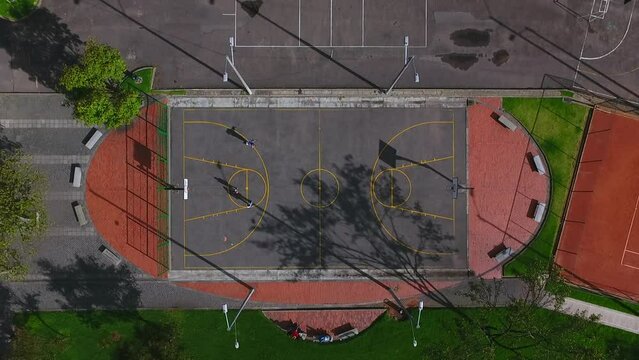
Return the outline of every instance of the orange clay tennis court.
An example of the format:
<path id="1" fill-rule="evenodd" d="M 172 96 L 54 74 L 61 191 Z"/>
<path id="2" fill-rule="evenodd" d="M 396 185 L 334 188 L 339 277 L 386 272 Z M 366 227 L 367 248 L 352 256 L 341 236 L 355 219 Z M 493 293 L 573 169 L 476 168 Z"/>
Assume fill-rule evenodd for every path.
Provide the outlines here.
<path id="1" fill-rule="evenodd" d="M 578 167 L 577 177 L 570 195 L 569 207 L 564 223 L 556 258 L 556 262 L 565 270 L 566 276 L 573 283 L 639 301 L 639 222 L 637 210 L 639 203 L 639 148 L 637 139 L 639 134 L 639 119 L 596 109 L 593 114 L 584 149 Z"/>

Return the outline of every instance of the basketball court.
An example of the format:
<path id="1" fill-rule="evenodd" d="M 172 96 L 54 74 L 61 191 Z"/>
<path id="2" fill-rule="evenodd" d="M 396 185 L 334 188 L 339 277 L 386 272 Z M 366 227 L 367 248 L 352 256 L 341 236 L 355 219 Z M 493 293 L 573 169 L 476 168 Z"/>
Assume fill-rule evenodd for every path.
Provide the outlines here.
<path id="1" fill-rule="evenodd" d="M 171 270 L 231 269 L 250 270 L 361 268 L 366 269 L 467 269 L 467 200 L 463 187 L 466 183 L 466 127 L 465 108 L 376 109 L 191 109 L 173 108 L 171 116 L 171 178 L 173 184 L 182 184 L 187 179 L 187 191 L 173 191 L 171 209 Z M 251 139 L 255 140 L 254 148 L 244 143 Z"/>
<path id="2" fill-rule="evenodd" d="M 636 280 L 639 275 L 639 232 L 637 216 L 637 209 L 639 205 L 639 175 L 637 164 L 639 164 L 639 152 L 636 139 L 639 132 L 639 119 L 611 113 L 599 109 L 594 112 L 589 129 L 584 150 L 579 164 L 577 177 L 570 195 L 569 206 L 562 232 L 555 262 L 565 269 L 567 277 L 575 283 L 639 301 L 639 284 Z"/>

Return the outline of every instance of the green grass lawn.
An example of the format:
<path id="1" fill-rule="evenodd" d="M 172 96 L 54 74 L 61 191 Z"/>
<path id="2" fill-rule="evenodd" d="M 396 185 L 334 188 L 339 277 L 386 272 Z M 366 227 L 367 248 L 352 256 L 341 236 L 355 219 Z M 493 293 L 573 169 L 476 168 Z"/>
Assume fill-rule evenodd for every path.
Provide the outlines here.
<path id="1" fill-rule="evenodd" d="M 460 315 L 450 309 L 426 309 L 422 314 L 421 329 L 415 329 L 419 347 L 413 348 L 409 321 L 398 322 L 385 316 L 381 318 L 370 328 L 349 341 L 326 344 L 296 341 L 290 339 L 259 311 L 246 311 L 241 316 L 238 323 L 239 350 L 234 348 L 234 333 L 226 331 L 225 322 L 222 311 L 190 310 L 160 311 L 142 311 L 138 313 L 99 312 L 91 315 L 71 312 L 46 312 L 17 315 L 16 323 L 23 324 L 30 333 L 45 337 L 57 337 L 63 345 L 58 348 L 50 347 L 57 359 L 80 359 L 89 357 L 93 360 L 112 359 L 120 342 L 126 341 L 133 336 L 135 327 L 141 323 L 160 322 L 170 320 L 175 322 L 181 330 L 181 343 L 189 357 L 195 359 L 270 359 L 286 360 L 343 359 L 355 360 L 394 359 L 422 359 L 428 347 L 451 344 L 464 346 L 463 341 L 453 329 L 455 320 L 461 319 Z M 602 349 L 618 345 L 624 353 L 630 353 L 639 347 L 639 336 L 593 323 L 591 330 L 596 332 L 596 346 Z M 546 310 L 541 310 L 540 316 L 561 325 L 571 321 L 571 317 Z M 508 358 L 513 355 L 504 347 L 498 349 L 498 358 Z M 475 316 L 478 309 L 460 309 L 464 316 Z M 534 347 L 523 351 L 530 353 L 535 351 Z M 504 309 L 491 310 L 498 312 Z"/>
<path id="2" fill-rule="evenodd" d="M 142 78 L 142 82 L 138 85 L 130 76 L 124 81 L 131 86 L 140 90 L 148 94 L 151 94 L 154 79 L 155 69 L 154 67 L 143 67 L 132 72 L 133 74 Z"/>
<path id="3" fill-rule="evenodd" d="M 504 275 L 509 276 L 516 276 L 537 259 L 547 263 L 552 261 L 554 247 L 558 234 L 562 214 L 566 205 L 570 185 L 577 161 L 579 147 L 589 113 L 589 108 L 580 105 L 564 103 L 561 98 L 503 98 L 503 108 L 516 117 L 531 134 L 544 153 L 551 173 L 551 195 L 549 211 L 540 231 L 525 250 L 504 266 Z"/>
<path id="4" fill-rule="evenodd" d="M 16 20 L 22 18 L 27 15 L 34 10 L 40 0 L 0 0 L 0 17 L 2 17 L 11 20 Z"/>

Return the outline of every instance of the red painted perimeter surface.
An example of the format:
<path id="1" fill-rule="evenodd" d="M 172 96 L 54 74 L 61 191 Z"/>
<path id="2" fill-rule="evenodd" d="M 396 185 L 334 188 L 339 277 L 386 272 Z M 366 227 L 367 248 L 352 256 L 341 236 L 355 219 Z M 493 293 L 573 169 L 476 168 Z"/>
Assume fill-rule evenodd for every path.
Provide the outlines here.
<path id="1" fill-rule="evenodd" d="M 505 128 L 490 117 L 493 110 L 501 107 L 501 99 L 497 98 L 478 99 L 487 105 L 478 104 L 468 108 L 469 186 L 471 187 L 469 201 L 469 233 L 468 245 L 470 268 L 479 276 L 486 278 L 500 278 L 502 274 L 502 266 L 488 256 L 488 252 L 501 243 L 517 252 L 530 241 L 540 225 L 527 216 L 532 199 L 547 203 L 550 183 L 547 176 L 542 176 L 532 170 L 527 157 L 527 153 L 539 154 L 539 150 L 521 126 L 514 132 Z"/>
<path id="2" fill-rule="evenodd" d="M 384 310 L 326 310 L 322 311 L 264 311 L 264 314 L 286 330 L 291 322 L 298 325 L 303 330 L 310 335 L 316 333 L 327 333 L 334 336 L 342 332 L 347 328 L 355 328 L 360 332 L 369 327 L 371 323 L 384 313 Z"/>
<path id="3" fill-rule="evenodd" d="M 566 272 L 569 279 L 578 284 L 639 300 L 639 222 L 636 218 L 636 209 L 639 192 L 639 120 L 596 110 L 593 115 L 584 150 L 579 166 L 576 182 L 571 193 L 569 207 L 560 240 L 556 261 Z"/>
<path id="4" fill-rule="evenodd" d="M 360 304 L 381 304 L 385 298 L 392 300 L 391 294 L 380 286 L 369 281 L 309 281 L 307 282 L 258 282 L 249 284 L 256 289 L 250 301 L 283 304 L 306 304 L 310 305 L 317 304 L 329 305 Z M 241 285 L 233 282 L 176 282 L 175 284 L 202 291 L 210 292 L 227 298 L 242 299 L 247 295 L 247 289 Z M 408 298 L 417 297 L 431 290 L 431 286 L 419 289 L 410 284 L 400 281 L 383 282 L 392 289 L 401 298 Z M 456 281 L 439 281 L 431 284 L 440 290 L 458 284 Z"/>
<path id="5" fill-rule="evenodd" d="M 154 148 L 156 132 L 152 122 L 157 109 L 149 107 L 148 111 L 143 110 L 142 114 L 148 121 L 140 117 L 136 119 L 134 124 L 125 130 L 112 131 L 106 137 L 95 154 L 88 169 L 86 199 L 88 210 L 95 227 L 100 234 L 117 252 L 146 273 L 157 276 L 158 272 L 157 261 L 157 251 L 158 237 L 156 233 L 157 225 L 157 186 L 153 179 L 156 173 Z"/>

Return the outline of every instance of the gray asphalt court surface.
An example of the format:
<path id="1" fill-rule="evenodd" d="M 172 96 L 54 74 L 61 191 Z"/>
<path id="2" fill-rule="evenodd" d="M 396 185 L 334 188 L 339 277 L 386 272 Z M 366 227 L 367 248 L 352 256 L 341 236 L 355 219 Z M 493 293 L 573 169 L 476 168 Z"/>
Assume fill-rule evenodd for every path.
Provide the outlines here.
<path id="1" fill-rule="evenodd" d="M 174 243 L 171 249 L 171 269 L 207 269 L 217 265 L 229 269 L 265 269 L 364 268 L 401 269 L 424 268 L 463 269 L 467 267 L 466 255 L 467 241 L 466 195 L 462 190 L 454 200 L 451 188 L 455 177 L 461 185 L 466 183 L 466 128 L 465 109 L 236 109 L 173 109 L 171 116 L 171 176 L 173 184 L 188 179 L 188 200 L 180 194 L 172 197 L 171 233 Z M 255 148 L 244 143 L 255 138 Z"/>
<path id="2" fill-rule="evenodd" d="M 404 64 L 404 37 L 409 37 L 408 54 L 416 59 L 396 85 L 400 88 L 538 88 L 576 85 L 615 96 L 635 98 L 638 90 L 636 46 L 639 34 L 633 30 L 635 2 L 612 1 L 606 15 L 589 21 L 591 12 L 596 15 L 602 0 L 539 0 L 514 3 L 509 0 L 464 1 L 460 0 L 216 0 L 162 1 L 97 0 L 56 1 L 44 0 L 40 10 L 18 23 L 0 22 L 0 64 L 0 87 L 2 91 L 51 91 L 63 66 L 75 60 L 82 41 L 91 36 L 119 48 L 131 69 L 149 64 L 158 66 L 156 88 L 239 88 L 239 79 L 225 63 L 225 56 L 232 57 L 228 39 L 234 37 L 233 60 L 249 86 L 256 88 L 388 88 Z M 230 82 L 221 81 L 226 68 Z M 416 72 L 420 75 L 420 83 L 414 82 Z"/>

